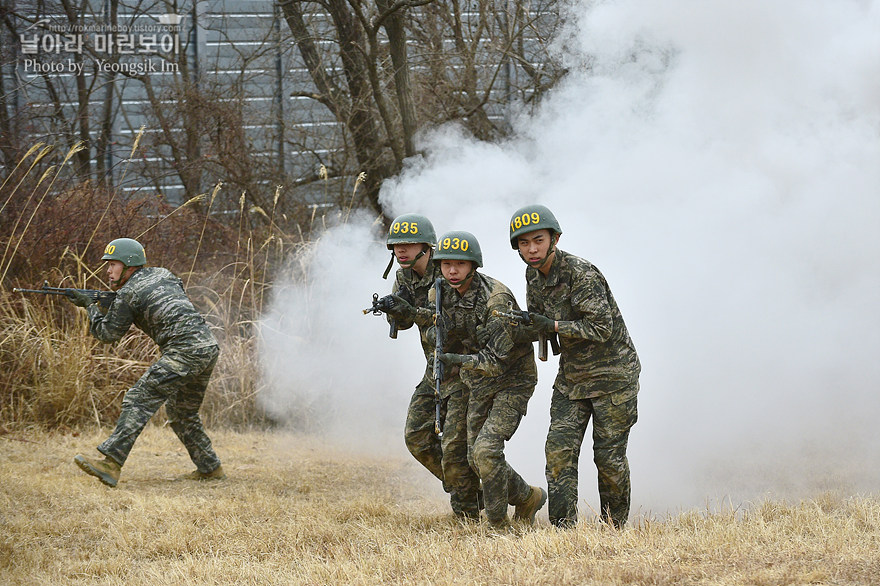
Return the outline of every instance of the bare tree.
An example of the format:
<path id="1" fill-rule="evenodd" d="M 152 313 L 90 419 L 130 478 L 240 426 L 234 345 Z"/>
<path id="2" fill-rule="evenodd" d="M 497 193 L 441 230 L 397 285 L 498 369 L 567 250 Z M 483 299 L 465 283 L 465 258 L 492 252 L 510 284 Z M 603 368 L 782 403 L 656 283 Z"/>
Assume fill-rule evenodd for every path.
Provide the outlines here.
<path id="1" fill-rule="evenodd" d="M 325 105 L 351 138 L 359 170 L 368 174 L 363 202 L 381 212 L 377 195 L 382 180 L 399 172 L 405 158 L 415 154 L 414 135 L 425 125 L 460 119 L 480 138 L 489 139 L 504 135 L 504 125 L 496 121 L 498 103 L 515 98 L 509 77 L 503 75 L 510 63 L 518 64 L 529 78 L 520 98 L 532 99 L 561 75 L 560 69 L 551 67 L 548 55 L 526 54 L 525 37 L 530 36 L 533 45 L 544 43 L 555 26 L 555 18 L 540 31 L 535 17 L 518 4 L 509 2 L 500 7 L 486 0 L 467 5 L 476 9 L 463 9 L 459 0 L 376 0 L 375 4 L 362 0 L 277 0 L 314 86 L 313 91 L 299 91 L 294 95 L 309 97 Z M 309 23 L 308 14 L 327 13 L 333 25 L 329 28 L 320 18 Z M 554 14 L 554 7 L 542 7 L 541 15 Z M 410 57 L 408 47 L 414 43 L 419 53 Z M 332 50 L 324 41 L 328 39 L 333 39 Z M 344 75 L 336 75 L 337 64 Z"/>
<path id="2" fill-rule="evenodd" d="M 504 112 L 508 102 L 533 102 L 563 74 L 545 50 L 559 19 L 553 0 L 414 0 L 267 0 L 265 5 L 227 3 L 227 10 L 240 10 L 233 18 L 208 13 L 189 0 L 0 0 L 0 153 L 9 167 L 22 147 L 39 140 L 72 145 L 81 140 L 87 148 L 78 153 L 75 166 L 81 178 L 120 180 L 114 170 L 125 161 L 127 190 L 150 188 L 177 202 L 211 190 L 220 181 L 228 187 L 221 194 L 226 211 L 248 208 L 280 211 L 279 218 L 297 216 L 306 206 L 331 202 L 343 208 L 363 206 L 381 213 L 378 198 L 381 181 L 400 172 L 407 157 L 417 155 L 415 138 L 421 129 L 451 121 L 462 123 L 479 139 L 495 140 L 509 131 Z M 81 52 L 69 57 L 76 64 L 74 76 L 43 71 L 22 76 L 21 36 L 25 31 L 51 33 L 50 24 L 71 28 L 88 21 L 115 27 L 153 21 L 163 14 L 184 15 L 188 22 L 179 31 L 179 47 L 148 58 L 162 61 L 161 74 L 122 68 L 134 58 L 100 51 L 88 33 Z M 134 135 L 141 126 L 147 127 L 136 158 L 127 161 Z"/>

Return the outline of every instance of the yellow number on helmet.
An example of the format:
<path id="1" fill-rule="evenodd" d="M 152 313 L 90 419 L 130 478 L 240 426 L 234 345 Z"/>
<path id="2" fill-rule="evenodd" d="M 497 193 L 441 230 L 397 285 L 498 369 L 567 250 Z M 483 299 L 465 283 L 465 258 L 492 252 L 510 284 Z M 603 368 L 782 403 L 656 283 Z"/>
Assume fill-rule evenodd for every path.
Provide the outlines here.
<path id="1" fill-rule="evenodd" d="M 108 245 L 105 250 L 105 254 L 113 254 L 115 250 L 115 245 L 111 245 Z"/>
<path id="2" fill-rule="evenodd" d="M 461 243 L 461 250 L 463 251 L 467 251 L 469 247 L 469 243 L 468 240 L 462 240 Z"/>
<path id="3" fill-rule="evenodd" d="M 537 212 L 532 212 L 531 217 L 532 222 L 536 224 L 540 223 L 541 219 L 539 213 Z"/>
<path id="4" fill-rule="evenodd" d="M 412 234 L 418 234 L 418 223 L 413 221 L 410 225 L 410 229 Z"/>
<path id="5" fill-rule="evenodd" d="M 445 238 L 442 244 L 441 249 L 446 250 L 450 248 L 451 242 L 450 238 Z"/>

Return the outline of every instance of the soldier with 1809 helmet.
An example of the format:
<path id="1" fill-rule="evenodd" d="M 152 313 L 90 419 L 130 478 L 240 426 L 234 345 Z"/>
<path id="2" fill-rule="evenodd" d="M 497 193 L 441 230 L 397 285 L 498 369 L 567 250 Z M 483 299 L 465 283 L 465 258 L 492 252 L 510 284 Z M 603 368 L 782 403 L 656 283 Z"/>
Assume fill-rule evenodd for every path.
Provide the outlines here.
<path id="1" fill-rule="evenodd" d="M 418 326 L 427 363 L 423 377 L 415 389 L 408 408 L 405 430 L 405 441 L 408 449 L 422 465 L 443 482 L 444 490 L 450 494 L 451 507 L 457 516 L 465 518 L 479 518 L 479 479 L 469 465 L 467 455 L 466 414 L 469 395 L 468 390 L 459 377 L 457 369 L 452 369 L 440 386 L 440 413 L 443 432 L 442 439 L 435 432 L 435 399 L 432 364 L 435 345 L 427 337 L 428 329 L 433 323 L 434 309 L 428 307 L 428 293 L 440 272 L 439 267 L 431 262 L 436 234 L 431 222 L 424 216 L 416 214 L 405 214 L 395 218 L 390 227 L 385 243 L 399 264 L 387 312 L 389 320 L 394 320 L 398 329 L 410 329 L 414 323 Z"/>
<path id="2" fill-rule="evenodd" d="M 626 452 L 630 429 L 637 421 L 637 398 L 640 363 L 620 311 L 604 277 L 594 265 L 555 247 L 562 232 L 556 217 L 543 205 L 530 205 L 515 211 L 510 223 L 510 243 L 526 263 L 527 303 L 533 320 L 528 337 L 536 340 L 539 334 L 558 333 L 561 349 L 559 369 L 553 388 L 550 426 L 545 447 L 550 521 L 559 527 L 576 523 L 578 494 L 578 459 L 586 428 L 591 418 L 593 422 L 593 455 L 597 467 L 601 511 L 604 519 L 618 528 L 627 522 L 630 506 L 630 475 Z"/>
<path id="3" fill-rule="evenodd" d="M 433 262 L 439 266 L 444 279 L 441 291 L 442 322 L 439 326 L 447 328 L 449 342 L 462 348 L 449 347 L 438 357 L 446 366 L 459 366 L 461 380 L 471 389 L 467 413 L 468 456 L 482 483 L 486 515 L 490 524 L 500 529 L 508 526 L 508 503 L 516 506 L 514 518 L 533 523 L 537 512 L 546 501 L 546 493 L 543 489 L 529 485 L 507 462 L 504 455 L 504 443 L 511 439 L 527 409 L 527 405 L 537 381 L 537 371 L 531 343 L 516 343 L 512 338 L 509 320 L 494 315 L 493 311 L 506 312 L 517 308 L 516 301 L 510 290 L 500 282 L 476 271 L 482 264 L 482 256 L 478 240 L 470 232 L 452 231 L 440 237 Z"/>
<path id="4" fill-rule="evenodd" d="M 219 354 L 218 344 L 204 318 L 193 306 L 184 290 L 182 281 L 167 269 L 147 266 L 143 245 L 133 239 L 121 238 L 111 241 L 106 247 L 102 260 L 108 261 L 107 276 L 116 296 L 105 315 L 85 294 L 75 295 L 71 302 L 87 309 L 90 322 L 90 331 L 101 343 L 117 342 L 134 324 L 145 333 L 159 346 L 162 355 L 124 395 L 121 412 L 112 435 L 96 449 L 106 457 L 101 459 L 77 455 L 73 460 L 83 471 L 111 487 L 116 486 L 121 472 L 135 441 L 152 416 L 164 403 L 170 426 L 186 448 L 197 469 L 186 477 L 198 480 L 224 479 L 224 472 L 198 414 L 206 388 Z"/>

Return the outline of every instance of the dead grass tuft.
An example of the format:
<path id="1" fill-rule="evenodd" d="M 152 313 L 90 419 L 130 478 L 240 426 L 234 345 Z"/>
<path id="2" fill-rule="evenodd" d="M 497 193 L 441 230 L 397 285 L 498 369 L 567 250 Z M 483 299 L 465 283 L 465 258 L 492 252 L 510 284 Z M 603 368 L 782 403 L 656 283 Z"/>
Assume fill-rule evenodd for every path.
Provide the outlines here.
<path id="1" fill-rule="evenodd" d="M 334 450 L 318 438 L 254 432 L 211 431 L 229 479 L 218 483 L 196 483 L 174 480 L 192 466 L 172 432 L 151 426 L 138 441 L 116 489 L 108 489 L 76 469 L 70 458 L 104 439 L 107 430 L 96 430 L 79 436 L 31 432 L 0 435 L 0 522 L 0 584 L 377 584 L 868 584 L 880 582 L 880 502 L 875 498 L 828 494 L 793 505 L 767 501 L 741 510 L 716 513 L 689 511 L 662 521 L 642 519 L 620 533 L 588 518 L 572 530 L 557 530 L 539 517 L 538 526 L 498 535 L 479 523 L 460 523 L 446 512 L 448 505 L 418 483 L 432 481 L 415 462 L 353 455 Z"/>

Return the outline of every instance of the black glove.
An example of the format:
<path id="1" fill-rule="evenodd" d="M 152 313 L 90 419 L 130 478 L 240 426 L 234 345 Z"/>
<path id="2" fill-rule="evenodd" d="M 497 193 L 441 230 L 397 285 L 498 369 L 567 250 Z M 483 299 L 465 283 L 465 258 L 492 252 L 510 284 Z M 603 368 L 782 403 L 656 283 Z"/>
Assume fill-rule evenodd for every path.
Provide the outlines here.
<path id="1" fill-rule="evenodd" d="M 383 298 L 386 306 L 386 313 L 390 316 L 397 319 L 402 319 L 410 321 L 414 319 L 416 312 L 415 308 L 407 301 L 398 295 L 391 294 Z"/>
<path id="2" fill-rule="evenodd" d="M 541 332 L 539 330 L 533 323 L 527 324 L 517 323 L 512 326 L 511 334 L 512 338 L 515 343 L 531 343 L 538 340 Z"/>
<path id="3" fill-rule="evenodd" d="M 69 300 L 76 306 L 86 308 L 94 302 L 92 298 L 88 295 L 84 293 L 77 291 L 71 291 L 66 295 Z"/>
<path id="4" fill-rule="evenodd" d="M 555 320 L 539 314 L 530 314 L 532 323 L 538 332 L 543 333 L 551 333 L 555 332 Z"/>

